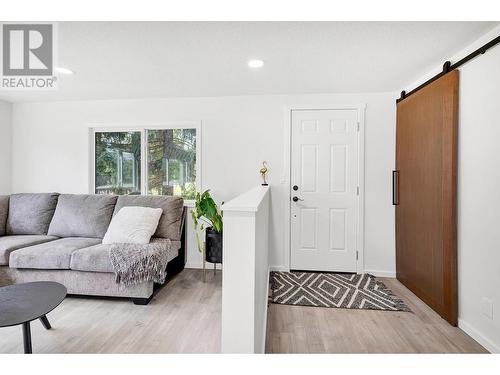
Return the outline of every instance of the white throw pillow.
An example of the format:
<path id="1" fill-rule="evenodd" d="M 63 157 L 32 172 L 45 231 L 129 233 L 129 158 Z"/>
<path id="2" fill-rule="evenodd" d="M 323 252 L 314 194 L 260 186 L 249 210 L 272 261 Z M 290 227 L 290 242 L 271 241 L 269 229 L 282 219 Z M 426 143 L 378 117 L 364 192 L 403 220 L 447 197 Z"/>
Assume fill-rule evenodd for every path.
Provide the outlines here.
<path id="1" fill-rule="evenodd" d="M 104 244 L 126 243 L 133 244 L 148 244 L 156 230 L 161 216 L 164 211 L 160 208 L 153 208 L 129 206 L 131 207 L 124 207 L 112 218 L 111 222 L 102 242 Z"/>

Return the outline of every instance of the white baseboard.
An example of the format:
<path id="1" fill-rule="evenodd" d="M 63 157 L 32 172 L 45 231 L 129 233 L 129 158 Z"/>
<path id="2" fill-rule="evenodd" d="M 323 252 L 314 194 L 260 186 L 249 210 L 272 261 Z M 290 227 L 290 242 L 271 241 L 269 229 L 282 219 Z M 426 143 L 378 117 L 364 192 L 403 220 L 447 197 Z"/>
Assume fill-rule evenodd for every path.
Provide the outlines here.
<path id="1" fill-rule="evenodd" d="M 370 274 L 376 277 L 395 278 L 396 278 L 396 272 L 394 271 L 388 271 L 372 270 L 366 269 L 365 268 L 364 273 Z"/>
<path id="2" fill-rule="evenodd" d="M 203 268 L 203 264 L 202 263 L 192 262 L 187 262 L 185 266 L 185 268 L 192 269 L 201 269 Z M 213 270 L 213 264 L 209 263 L 206 263 L 206 269 L 209 270 Z M 222 265 L 220 264 L 216 264 L 217 270 L 222 270 Z"/>
<path id="3" fill-rule="evenodd" d="M 281 266 L 269 266 L 269 271 L 284 272 L 288 272 L 290 271 L 287 267 Z"/>
<path id="4" fill-rule="evenodd" d="M 490 352 L 492 353 L 499 354 L 500 352 L 500 346 L 495 344 L 491 340 L 487 338 L 475 328 L 473 326 L 459 318 L 458 321 L 458 327 L 480 344 Z"/>
<path id="5" fill-rule="evenodd" d="M 396 278 L 396 272 L 394 271 L 389 271 L 369 270 L 365 270 L 364 273 L 368 273 L 374 275 L 372 276 L 381 277 L 392 278 Z M 283 272 L 287 272 L 291 271 L 286 267 L 282 266 L 270 266 L 269 269 L 271 271 Z"/>

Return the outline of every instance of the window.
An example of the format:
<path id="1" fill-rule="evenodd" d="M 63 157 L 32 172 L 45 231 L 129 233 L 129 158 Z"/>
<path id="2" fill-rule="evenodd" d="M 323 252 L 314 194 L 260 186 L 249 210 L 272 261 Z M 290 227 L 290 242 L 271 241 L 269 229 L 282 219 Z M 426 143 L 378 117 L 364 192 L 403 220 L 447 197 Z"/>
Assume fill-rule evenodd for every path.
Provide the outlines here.
<path id="1" fill-rule="evenodd" d="M 166 130 L 147 130 L 148 174 L 148 195 L 176 195 L 184 197 L 186 199 L 194 199 L 196 192 L 196 129 L 170 129 Z"/>
<path id="2" fill-rule="evenodd" d="M 200 190 L 200 147 L 199 143 L 200 129 L 199 124 L 194 123 L 189 125 L 166 127 L 131 129 L 116 128 L 108 129 L 96 127 L 92 129 L 92 151 L 93 159 L 92 166 L 93 184 L 91 188 L 96 194 L 155 195 L 171 195 L 180 196 L 187 200 L 195 199 L 196 190 Z"/>
<path id="3" fill-rule="evenodd" d="M 141 194 L 141 132 L 95 132 L 95 194 Z"/>

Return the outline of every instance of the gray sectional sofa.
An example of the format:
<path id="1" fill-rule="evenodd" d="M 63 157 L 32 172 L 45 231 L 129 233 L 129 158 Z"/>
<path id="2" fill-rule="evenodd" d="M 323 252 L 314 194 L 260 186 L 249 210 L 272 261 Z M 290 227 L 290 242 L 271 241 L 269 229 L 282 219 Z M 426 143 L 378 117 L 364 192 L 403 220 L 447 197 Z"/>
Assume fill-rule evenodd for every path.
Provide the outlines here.
<path id="1" fill-rule="evenodd" d="M 185 264 L 184 228 L 185 212 L 183 199 L 178 197 L 158 196 L 77 195 L 51 193 L 47 194 L 16 194 L 9 196 L 0 196 L 0 286 L 23 282 L 38 281 L 56 281 L 66 286 L 69 294 L 130 298 L 137 304 L 148 304 L 157 286 L 150 282 L 129 286 L 116 283 L 114 271 L 109 258 L 109 246 L 101 243 L 113 216 L 124 206 L 137 206 L 163 208 L 163 213 L 154 237 L 171 239 L 172 244 L 167 271 L 168 276 L 180 272 Z"/>

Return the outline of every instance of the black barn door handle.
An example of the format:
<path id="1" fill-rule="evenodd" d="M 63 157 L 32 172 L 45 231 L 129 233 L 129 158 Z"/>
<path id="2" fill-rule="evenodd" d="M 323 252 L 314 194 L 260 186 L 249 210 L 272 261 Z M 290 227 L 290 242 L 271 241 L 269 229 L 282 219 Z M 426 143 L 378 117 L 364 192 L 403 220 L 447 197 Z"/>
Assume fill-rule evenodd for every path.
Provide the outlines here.
<path id="1" fill-rule="evenodd" d="M 392 172 L 392 204 L 396 206 L 397 205 L 399 205 L 399 171 L 395 170 L 393 171 Z"/>

